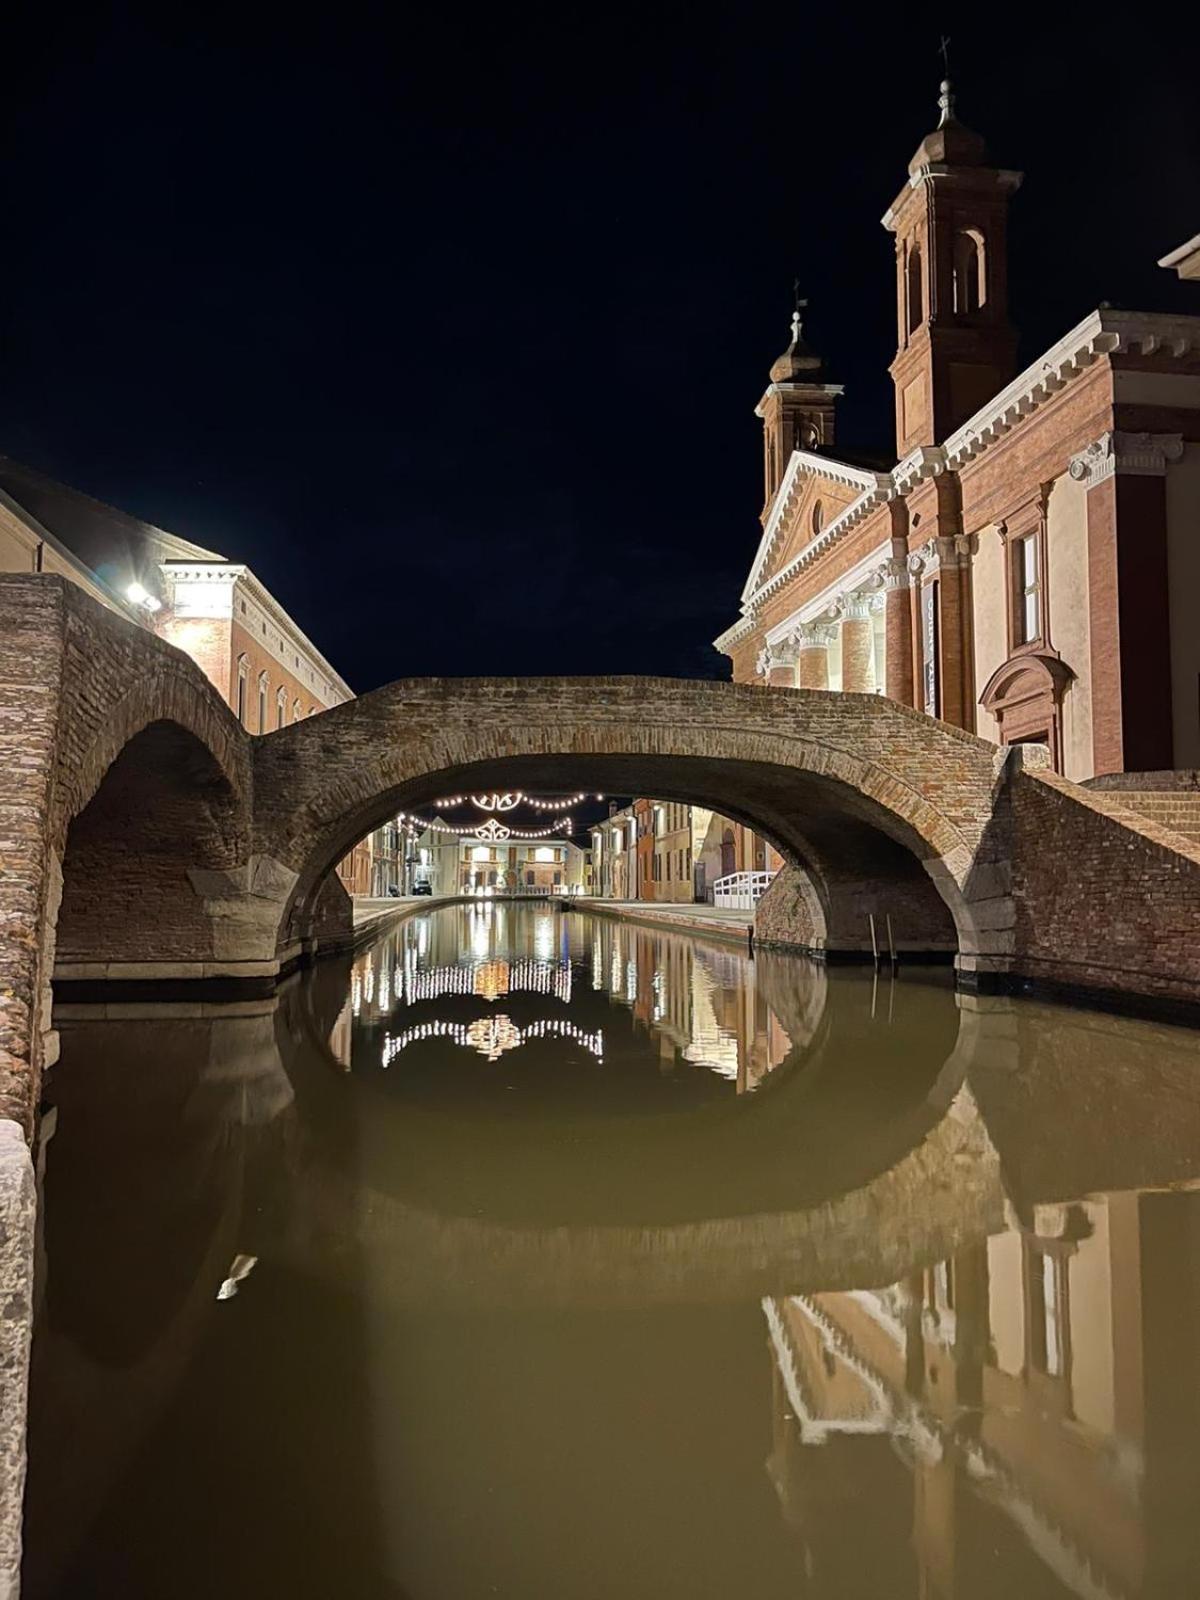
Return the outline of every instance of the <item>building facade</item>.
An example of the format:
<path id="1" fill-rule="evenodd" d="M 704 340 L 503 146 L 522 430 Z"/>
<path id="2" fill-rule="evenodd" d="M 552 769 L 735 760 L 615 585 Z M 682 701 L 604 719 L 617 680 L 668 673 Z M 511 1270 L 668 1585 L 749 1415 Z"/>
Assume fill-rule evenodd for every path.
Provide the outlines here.
<path id="1" fill-rule="evenodd" d="M 249 732 L 265 734 L 354 698 L 352 690 L 247 566 L 217 559 L 205 562 L 169 559 L 161 564 L 164 601 L 157 632 L 196 661 Z M 356 845 L 336 869 L 348 893 L 360 897 L 388 890 L 376 890 L 371 836 Z"/>
<path id="2" fill-rule="evenodd" d="M 800 312 L 756 411 L 763 423 L 765 495 L 761 536 L 741 598 L 740 616 L 716 641 L 738 681 L 883 694 L 1002 744 L 1034 741 L 1048 745 L 1055 768 L 1069 777 L 1200 766 L 1200 639 L 1190 617 L 1200 582 L 1200 317 L 1097 309 L 1022 372 L 1015 372 L 1015 339 L 1007 304 L 1006 222 L 1021 176 L 993 163 L 982 140 L 957 120 L 949 85 L 943 85 L 940 122 L 915 153 L 902 189 L 882 220 L 895 239 L 895 459 L 869 462 L 837 446 L 837 387 L 804 338 Z M 1186 247 L 1163 262 L 1181 272 L 1191 258 Z"/>
<path id="3" fill-rule="evenodd" d="M 51 572 L 65 576 L 111 610 L 163 637 L 194 660 L 250 733 L 265 734 L 354 697 L 350 688 L 258 578 L 245 566 L 108 506 L 9 459 L 0 456 L 0 571 Z M 371 895 L 375 880 L 372 839 L 362 840 L 336 869 L 349 894 Z"/>
<path id="4" fill-rule="evenodd" d="M 566 837 L 529 840 L 508 837 L 482 838 L 478 830 L 452 831 L 438 817 L 416 837 L 413 873 L 416 884 L 428 884 L 432 895 L 482 895 L 526 892 L 541 895 L 582 894 L 588 869 L 587 852 Z"/>
<path id="5" fill-rule="evenodd" d="M 710 809 L 679 802 L 639 798 L 591 828 L 592 893 L 604 898 L 666 903 L 712 903 L 716 883 L 737 873 L 777 872 L 783 863 L 778 852 L 751 829 Z"/>

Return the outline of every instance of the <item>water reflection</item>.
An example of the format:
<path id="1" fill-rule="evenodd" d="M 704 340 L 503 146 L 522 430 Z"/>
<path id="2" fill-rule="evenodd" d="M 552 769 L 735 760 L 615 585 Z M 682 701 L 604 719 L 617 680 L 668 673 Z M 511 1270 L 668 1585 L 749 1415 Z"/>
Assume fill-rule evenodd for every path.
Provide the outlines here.
<path id="1" fill-rule="evenodd" d="M 712 945 L 575 911 L 496 905 L 420 915 L 350 965 L 317 969 L 273 1004 L 204 1016 L 62 1014 L 63 1058 L 51 1076 L 28 1524 L 29 1596 L 472 1595 L 929 1597 L 1193 1595 L 1200 1559 L 1200 1490 L 1192 1461 L 1200 1414 L 1200 1100 L 1194 1034 L 1017 1002 L 968 1000 L 910 973 L 881 989 L 870 976 Z"/>

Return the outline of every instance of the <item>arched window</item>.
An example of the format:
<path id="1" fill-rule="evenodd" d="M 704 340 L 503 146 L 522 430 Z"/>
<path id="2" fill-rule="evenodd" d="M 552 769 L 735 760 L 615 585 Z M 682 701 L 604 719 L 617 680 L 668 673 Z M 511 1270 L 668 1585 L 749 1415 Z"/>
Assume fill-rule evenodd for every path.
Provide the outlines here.
<path id="1" fill-rule="evenodd" d="M 246 707 L 248 672 L 248 661 L 246 655 L 242 654 L 238 657 L 237 668 L 236 703 L 236 713 L 239 721 L 244 727 L 246 722 Z"/>
<path id="2" fill-rule="evenodd" d="M 301 702 L 298 698 L 293 701 L 293 721 L 297 722 L 302 719 L 302 707 Z"/>
<path id="3" fill-rule="evenodd" d="M 924 319 L 922 264 L 921 250 L 919 244 L 912 242 L 909 247 L 906 264 L 906 284 L 907 330 L 910 335 L 920 326 Z"/>
<path id="4" fill-rule="evenodd" d="M 281 686 L 277 692 L 276 707 L 276 727 L 280 729 L 284 727 L 286 721 L 287 703 L 286 690 Z"/>
<path id="5" fill-rule="evenodd" d="M 811 532 L 814 537 L 820 534 L 824 525 L 824 513 L 823 502 L 819 498 L 813 505 L 811 515 Z"/>
<path id="6" fill-rule="evenodd" d="M 258 679 L 258 730 L 261 734 L 268 731 L 267 726 L 269 683 L 268 672 L 262 671 Z"/>
<path id="7" fill-rule="evenodd" d="M 954 265 L 953 276 L 954 310 L 956 314 L 968 314 L 976 312 L 986 303 L 987 294 L 985 250 L 983 236 L 974 229 L 963 229 L 956 233 L 954 243 Z"/>

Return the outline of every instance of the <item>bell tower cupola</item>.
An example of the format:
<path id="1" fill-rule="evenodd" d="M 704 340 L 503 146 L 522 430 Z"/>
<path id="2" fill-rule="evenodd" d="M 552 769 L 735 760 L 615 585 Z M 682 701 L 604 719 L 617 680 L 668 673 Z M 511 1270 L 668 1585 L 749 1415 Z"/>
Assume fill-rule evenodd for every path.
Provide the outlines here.
<path id="1" fill-rule="evenodd" d="M 762 516 L 765 523 L 794 451 L 828 451 L 833 444 L 835 404 L 844 388 L 826 381 L 825 361 L 810 348 L 803 335 L 803 315 L 808 303 L 799 296 L 797 285 L 789 346 L 770 368 L 768 388 L 755 409 L 764 429 L 764 504 Z"/>
<path id="2" fill-rule="evenodd" d="M 938 445 L 1013 378 L 1017 337 L 1008 319 L 1006 257 L 1007 205 L 1022 175 L 993 166 L 983 139 L 958 121 L 949 80 L 940 85 L 940 117 L 936 129 L 923 140 L 909 165 L 909 178 L 882 223 L 895 236 L 898 350 L 890 369 L 895 384 L 897 452 L 901 458 L 917 447 Z"/>

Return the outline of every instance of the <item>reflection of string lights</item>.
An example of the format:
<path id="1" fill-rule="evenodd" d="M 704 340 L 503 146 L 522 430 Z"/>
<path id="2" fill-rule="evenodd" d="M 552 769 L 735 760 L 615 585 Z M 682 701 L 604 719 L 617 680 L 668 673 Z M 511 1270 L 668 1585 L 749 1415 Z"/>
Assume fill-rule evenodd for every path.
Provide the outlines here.
<path id="1" fill-rule="evenodd" d="M 451 994 L 476 995 L 491 1001 L 501 995 L 526 992 L 551 996 L 569 1004 L 572 988 L 572 972 L 569 962 L 554 963 L 527 958 L 514 961 L 495 959 L 409 972 L 404 975 L 403 988 L 397 988 L 397 997 L 408 1003 L 437 999 Z"/>
<path id="2" fill-rule="evenodd" d="M 546 1019 L 536 1021 L 523 1028 L 518 1028 L 507 1015 L 484 1017 L 466 1025 L 441 1021 L 431 1021 L 417 1025 L 397 1035 L 385 1035 L 381 1055 L 381 1064 L 386 1069 L 396 1057 L 411 1045 L 433 1038 L 446 1038 L 463 1047 L 473 1049 L 491 1061 L 531 1040 L 552 1037 L 568 1039 L 579 1044 L 598 1060 L 603 1058 L 603 1035 L 600 1029 L 591 1034 L 564 1020 Z"/>

